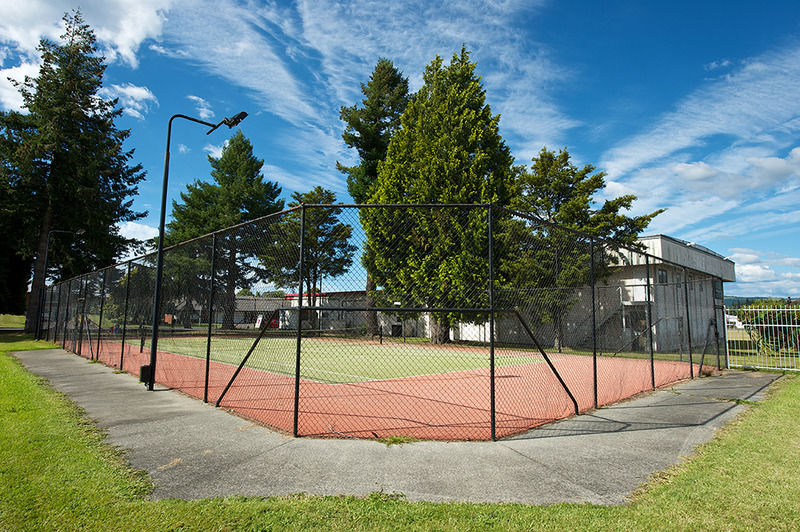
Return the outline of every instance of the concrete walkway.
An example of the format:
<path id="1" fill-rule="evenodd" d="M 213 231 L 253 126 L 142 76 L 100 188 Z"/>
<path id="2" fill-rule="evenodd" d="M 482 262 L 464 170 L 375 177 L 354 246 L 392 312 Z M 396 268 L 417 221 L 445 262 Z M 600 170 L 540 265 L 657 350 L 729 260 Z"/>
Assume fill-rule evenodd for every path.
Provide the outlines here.
<path id="1" fill-rule="evenodd" d="M 46 350 L 14 353 L 31 372 L 47 378 L 54 388 L 68 395 L 107 431 L 109 443 L 127 450 L 131 466 L 147 471 L 157 483 L 152 498 L 198 498 L 233 495 L 266 496 L 295 493 L 364 495 L 376 491 L 404 494 L 409 500 L 531 503 L 584 502 L 620 505 L 653 473 L 677 463 L 699 444 L 711 439 L 715 431 L 746 408 L 732 399 L 759 400 L 778 374 L 727 371 L 721 376 L 694 380 L 634 400 L 546 426 L 515 438 L 496 442 L 421 442 L 388 447 L 375 441 L 293 438 L 278 434 L 179 393 L 161 388 L 149 393 L 135 378 L 60 350 Z"/>

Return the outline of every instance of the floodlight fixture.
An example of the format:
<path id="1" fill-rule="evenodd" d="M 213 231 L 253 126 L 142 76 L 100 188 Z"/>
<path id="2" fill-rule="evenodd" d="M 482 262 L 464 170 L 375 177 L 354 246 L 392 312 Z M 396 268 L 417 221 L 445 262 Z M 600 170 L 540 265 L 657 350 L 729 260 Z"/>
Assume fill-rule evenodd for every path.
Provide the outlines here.
<path id="1" fill-rule="evenodd" d="M 163 180 L 162 185 L 162 193 L 157 250 L 156 274 L 153 307 L 153 315 L 149 371 L 149 378 L 147 384 L 148 389 L 152 391 L 154 387 L 159 324 L 161 316 L 160 315 L 161 289 L 163 273 L 163 255 L 165 228 L 165 220 L 168 182 L 170 153 L 171 130 L 173 119 L 180 118 L 204 125 L 209 127 L 207 135 L 214 131 L 224 124 L 232 129 L 248 116 L 246 112 L 240 112 L 232 117 L 226 118 L 216 124 L 181 114 L 176 114 L 169 118 L 168 124 Z"/>

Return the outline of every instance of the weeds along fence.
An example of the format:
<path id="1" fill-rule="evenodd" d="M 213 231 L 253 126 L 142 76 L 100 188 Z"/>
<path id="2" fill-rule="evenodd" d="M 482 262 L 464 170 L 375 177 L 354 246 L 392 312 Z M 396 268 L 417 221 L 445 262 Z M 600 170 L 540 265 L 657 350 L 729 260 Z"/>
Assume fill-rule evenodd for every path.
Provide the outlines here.
<path id="1" fill-rule="evenodd" d="M 292 435 L 366 438 L 396 436 L 437 439 L 495 439 L 523 432 L 539 425 L 697 375 L 721 363 L 720 335 L 723 331 L 721 282 L 707 275 L 610 242 L 601 241 L 512 211 L 487 205 L 304 205 L 165 249 L 154 380 Z M 149 254 L 48 287 L 42 317 L 43 335 L 75 353 L 136 375 L 150 362 L 156 254 Z"/>
<path id="2" fill-rule="evenodd" d="M 727 330 L 727 354 L 729 367 L 737 367 L 790 371 L 800 371 L 800 307 L 790 306 L 765 305 L 761 303 L 755 303 L 741 308 L 725 310 Z"/>

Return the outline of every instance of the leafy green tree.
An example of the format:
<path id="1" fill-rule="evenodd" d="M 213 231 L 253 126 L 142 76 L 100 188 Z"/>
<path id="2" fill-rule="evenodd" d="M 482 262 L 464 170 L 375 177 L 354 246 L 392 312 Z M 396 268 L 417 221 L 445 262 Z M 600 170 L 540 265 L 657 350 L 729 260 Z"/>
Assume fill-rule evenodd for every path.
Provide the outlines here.
<path id="1" fill-rule="evenodd" d="M 266 180 L 261 171 L 264 161 L 255 157 L 251 143 L 239 130 L 227 142 L 219 158 L 208 156 L 213 183 L 197 180 L 181 193 L 181 202 L 172 201 L 172 221 L 168 224 L 165 239 L 166 244 L 177 243 L 244 222 L 276 213 L 283 209 L 285 203 L 279 197 L 281 189 L 277 183 Z M 254 224 L 251 231 L 226 231 L 218 234 L 216 270 L 223 314 L 223 328 L 234 327 L 235 297 L 237 289 L 249 288 L 253 282 L 263 277 L 264 273 L 252 264 L 258 247 L 268 244 L 270 232 L 260 224 Z M 191 293 L 192 288 L 205 285 L 210 269 L 211 238 L 193 245 L 181 246 L 169 250 L 165 258 L 165 273 L 177 287 L 174 293 Z"/>
<path id="2" fill-rule="evenodd" d="M 526 223 L 519 219 L 509 220 L 501 234 L 503 253 L 513 259 L 504 262 L 500 269 L 506 283 L 520 294 L 535 294 L 535 300 L 522 303 L 534 309 L 540 320 L 554 323 L 556 348 L 560 350 L 564 342 L 563 317 L 577 300 L 571 296 L 577 288 L 587 286 L 591 277 L 591 260 L 588 240 L 579 238 L 573 231 L 609 240 L 620 245 L 638 248 L 637 237 L 662 210 L 640 216 L 631 217 L 621 212 L 630 208 L 636 197 L 630 194 L 607 200 L 598 206 L 594 197 L 605 188 L 605 172 L 595 172 L 595 166 L 588 164 L 580 168 L 571 163 L 569 151 L 562 149 L 557 154 L 544 148 L 533 158 L 530 172 L 518 172 L 517 181 L 520 193 L 512 202 L 512 208 L 534 216 L 548 223 Z M 607 275 L 613 263 L 616 249 L 605 249 L 601 244 L 595 248 L 595 280 Z"/>
<path id="3" fill-rule="evenodd" d="M 303 290 L 309 306 L 316 306 L 323 278 L 332 279 L 346 273 L 351 265 L 356 247 L 349 242 L 352 235 L 352 227 L 340 220 L 342 209 L 334 207 L 310 207 L 305 209 L 305 219 L 303 235 Z M 292 254 L 270 253 L 270 257 L 263 260 L 277 266 L 268 270 L 268 279 L 277 286 L 296 286 L 299 275 L 297 257 Z M 333 205 L 337 199 L 334 192 L 318 186 L 307 193 L 292 193 L 290 206 L 295 207 L 305 204 L 318 204 Z M 290 241 L 300 243 L 302 210 L 296 209 L 286 214 L 283 228 Z M 275 257 L 282 257 L 283 261 L 275 263 Z M 315 326 L 315 314 L 312 314 L 312 326 Z"/>
<path id="4" fill-rule="evenodd" d="M 605 201 L 597 209 L 595 198 L 605 187 L 605 171 L 594 172 L 596 168 L 590 163 L 579 169 L 570 160 L 571 156 L 566 148 L 559 150 L 558 154 L 543 147 L 538 156 L 533 158 L 530 172 L 525 171 L 518 174 L 519 195 L 514 198 L 512 208 L 531 214 L 543 220 L 594 236 L 608 239 L 620 244 L 636 247 L 638 235 L 664 208 L 646 215 L 629 217 L 621 211 L 628 210 L 636 199 L 635 195 L 625 195 Z"/>
<path id="5" fill-rule="evenodd" d="M 378 181 L 369 200 L 375 203 L 490 203 L 507 206 L 513 193 L 513 159 L 499 132 L 499 115 L 493 115 L 485 99 L 485 92 L 466 49 L 462 48 L 446 66 L 438 56 L 427 66 L 423 76 L 424 85 L 410 101 L 401 119 L 402 126 L 391 139 L 385 161 L 379 165 Z M 476 299 L 476 288 L 488 281 L 487 209 L 456 210 L 452 209 L 405 209 L 387 208 L 364 210 L 363 221 L 367 239 L 366 268 L 384 292 L 415 306 L 441 307 L 450 302 L 462 306 Z M 450 323 L 469 317 L 440 312 L 432 314 L 432 343 L 448 343 Z"/>
<path id="6" fill-rule="evenodd" d="M 137 185 L 144 177 L 141 165 L 130 165 L 134 152 L 122 149 L 130 131 L 117 129 L 113 122 L 122 114 L 115 100 L 105 100 L 100 95 L 105 67 L 96 45 L 95 35 L 77 10 L 63 17 L 65 31 L 59 43 L 44 39 L 39 45 L 42 61 L 38 76 L 15 84 L 22 95 L 26 115 L 14 112 L 0 114 L 0 134 L 13 148 L 0 150 L 8 183 L 14 191 L 10 215 L 4 208 L 3 217 L 13 216 L 17 221 L 14 252 L 26 259 L 34 258 L 32 293 L 27 310 L 26 330 L 34 330 L 39 308 L 39 293 L 45 282 L 44 258 L 49 230 L 86 230 L 81 240 L 83 254 L 68 257 L 65 252 L 70 241 L 64 238 L 53 239 L 48 257 L 51 270 L 67 275 L 106 265 L 127 247 L 128 242 L 119 233 L 118 224 L 138 219 L 145 214 L 132 211 L 129 197 L 137 192 Z M 19 224 L 19 217 L 37 222 Z"/>
<path id="7" fill-rule="evenodd" d="M 367 84 L 361 83 L 361 91 L 364 96 L 360 106 L 341 107 L 340 118 L 347 125 L 342 136 L 348 147 L 357 149 L 359 156 L 359 165 L 347 167 L 337 162 L 337 168 L 347 175 L 348 191 L 356 203 L 365 203 L 371 196 L 378 174 L 378 166 L 385 158 L 390 139 L 400 127 L 400 118 L 409 102 L 408 81 L 389 59 L 381 58 L 376 65 Z M 366 306 L 371 307 L 375 306 L 375 283 L 367 271 L 366 287 Z M 369 335 L 377 334 L 378 327 L 377 312 L 371 311 L 366 313 L 366 326 Z"/>

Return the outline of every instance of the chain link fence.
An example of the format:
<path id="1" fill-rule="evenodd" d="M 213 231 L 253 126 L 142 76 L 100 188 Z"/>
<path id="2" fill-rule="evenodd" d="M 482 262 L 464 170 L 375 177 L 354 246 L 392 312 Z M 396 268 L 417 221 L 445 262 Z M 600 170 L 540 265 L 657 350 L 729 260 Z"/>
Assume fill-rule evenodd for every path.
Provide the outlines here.
<path id="1" fill-rule="evenodd" d="M 721 367 L 721 281 L 635 250 L 580 234 L 517 212 L 486 205 L 304 205 L 167 248 L 164 252 L 156 353 L 150 354 L 157 256 L 153 253 L 48 287 L 42 312 L 43 336 L 80 355 L 133 374 L 153 368 L 155 381 L 285 432 L 305 436 L 373 438 L 395 436 L 450 440 L 502 438 Z"/>

